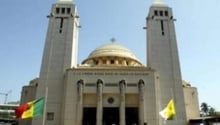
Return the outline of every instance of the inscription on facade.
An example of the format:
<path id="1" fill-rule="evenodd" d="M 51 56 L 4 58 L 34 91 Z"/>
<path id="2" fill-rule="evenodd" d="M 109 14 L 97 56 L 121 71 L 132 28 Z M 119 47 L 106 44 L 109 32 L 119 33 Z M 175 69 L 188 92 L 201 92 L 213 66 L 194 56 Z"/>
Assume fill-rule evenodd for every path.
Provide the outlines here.
<path id="1" fill-rule="evenodd" d="M 136 72 L 76 72 L 72 74 L 77 75 L 84 75 L 89 76 L 87 75 L 94 76 L 112 76 L 115 75 L 113 76 L 122 75 L 124 76 L 129 75 L 144 76 L 146 76 L 150 74 L 148 73 L 138 72 L 134 73 Z"/>

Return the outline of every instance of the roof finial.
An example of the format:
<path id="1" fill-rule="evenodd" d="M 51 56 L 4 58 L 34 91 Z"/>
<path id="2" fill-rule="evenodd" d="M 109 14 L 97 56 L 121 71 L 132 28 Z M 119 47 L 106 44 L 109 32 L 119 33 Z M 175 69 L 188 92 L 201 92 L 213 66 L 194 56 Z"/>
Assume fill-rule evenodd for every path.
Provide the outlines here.
<path id="1" fill-rule="evenodd" d="M 153 5 L 163 5 L 161 6 L 165 5 L 166 7 L 166 4 L 161 0 L 154 0 L 153 3 Z"/>
<path id="2" fill-rule="evenodd" d="M 73 2 L 73 0 L 58 0 L 58 2 Z"/>
<path id="3" fill-rule="evenodd" d="M 113 43 L 117 42 L 116 41 L 116 39 L 114 37 L 109 40 Z"/>
<path id="4" fill-rule="evenodd" d="M 162 0 L 154 0 L 154 3 L 163 3 Z"/>

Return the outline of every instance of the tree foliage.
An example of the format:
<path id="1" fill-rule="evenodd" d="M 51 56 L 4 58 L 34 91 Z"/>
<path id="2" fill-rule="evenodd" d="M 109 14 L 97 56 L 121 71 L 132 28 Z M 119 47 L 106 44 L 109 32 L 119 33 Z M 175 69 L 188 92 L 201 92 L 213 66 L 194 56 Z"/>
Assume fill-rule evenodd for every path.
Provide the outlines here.
<path id="1" fill-rule="evenodd" d="M 205 117 L 206 116 L 216 116 L 216 112 L 214 108 L 210 106 L 205 102 L 201 103 L 200 109 L 201 115 L 201 116 Z"/>

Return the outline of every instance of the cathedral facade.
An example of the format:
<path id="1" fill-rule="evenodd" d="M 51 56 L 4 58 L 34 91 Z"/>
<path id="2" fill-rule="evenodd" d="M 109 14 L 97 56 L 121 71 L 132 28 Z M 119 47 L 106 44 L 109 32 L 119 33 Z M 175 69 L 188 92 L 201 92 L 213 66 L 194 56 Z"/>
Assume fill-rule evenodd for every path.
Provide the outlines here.
<path id="1" fill-rule="evenodd" d="M 79 17 L 76 10 L 76 5 L 70 0 L 60 0 L 53 4 L 49 17 L 49 22 L 47 34 L 39 78 L 34 81 L 36 81 L 34 93 L 31 97 L 22 95 L 22 99 L 27 101 L 34 98 L 46 97 L 45 115 L 31 119 L 28 124 L 37 125 L 43 124 L 50 125 L 166 125 L 187 125 L 181 74 L 174 24 L 175 20 L 172 13 L 172 9 L 160 1 L 154 1 L 149 10 L 149 13 L 146 19 L 147 37 L 147 67 L 138 60 L 132 51 L 112 40 L 108 43 L 96 48 L 81 64 L 77 64 Z M 176 113 L 172 119 L 165 121 L 158 113 L 165 108 L 167 104 L 173 98 L 175 105 Z"/>

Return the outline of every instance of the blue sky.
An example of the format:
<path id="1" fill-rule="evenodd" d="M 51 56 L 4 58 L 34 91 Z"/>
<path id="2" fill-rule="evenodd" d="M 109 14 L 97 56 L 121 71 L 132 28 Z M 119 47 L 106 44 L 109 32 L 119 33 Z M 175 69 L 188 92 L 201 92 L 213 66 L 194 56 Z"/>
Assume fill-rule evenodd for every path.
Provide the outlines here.
<path id="1" fill-rule="evenodd" d="M 200 102 L 206 102 L 213 107 L 220 110 L 220 100 L 218 99 L 219 93 L 220 55 L 218 51 L 220 50 L 219 32 L 220 26 L 220 13 L 219 15 L 220 0 L 214 0 L 205 1 L 197 0 L 165 0 L 163 1 L 173 8 L 174 15 L 177 20 L 175 23 L 182 74 L 182 78 L 189 82 L 198 89 Z M 27 85 L 29 81 L 39 75 L 43 49 L 46 35 L 48 20 L 46 17 L 50 12 L 51 4 L 57 1 L 55 0 L 1 0 L 0 15 L 1 15 L 0 26 L 0 60 L 0 77 L 1 75 L 0 84 L 0 92 L 6 93 L 11 90 L 11 92 L 8 97 L 8 101 L 12 101 L 19 100 L 22 86 Z M 145 26 L 145 19 L 148 13 L 148 10 L 153 0 L 79 0 L 75 0 L 78 10 L 82 27 L 80 30 L 79 43 L 79 58 L 78 62 L 81 63 L 89 54 L 93 50 L 97 47 L 108 42 L 112 37 L 116 38 L 117 42 L 130 48 L 142 62 L 146 64 L 146 36 L 145 30 L 141 29 Z M 4 103 L 4 96 L 0 95 L 0 103 Z"/>

